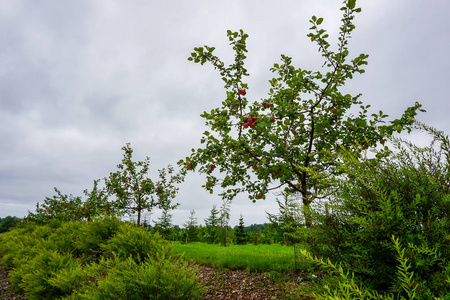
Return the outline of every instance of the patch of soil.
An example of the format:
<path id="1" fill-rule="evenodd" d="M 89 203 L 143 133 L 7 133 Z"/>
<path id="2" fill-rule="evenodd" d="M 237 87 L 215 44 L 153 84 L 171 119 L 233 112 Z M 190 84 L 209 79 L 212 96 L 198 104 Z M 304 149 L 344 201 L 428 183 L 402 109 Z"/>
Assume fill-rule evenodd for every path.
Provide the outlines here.
<path id="1" fill-rule="evenodd" d="M 8 290 L 8 286 L 9 287 L 11 283 L 8 279 L 8 271 L 4 268 L 0 266 L 0 299 L 3 300 L 7 300 L 22 299 L 23 295 L 13 293 L 9 291 Z M 0 263 L 1 261 L 1 256 L 0 258 Z"/>
<path id="2" fill-rule="evenodd" d="M 198 265 L 193 265 L 198 269 L 197 273 L 200 281 L 205 285 L 206 289 L 204 293 L 204 299 L 210 299 L 221 300 L 230 299 L 249 300 L 256 299 L 260 300 L 275 299 L 304 299 L 306 300 L 315 299 L 310 296 L 298 296 L 301 286 L 310 284 L 304 281 L 293 273 L 290 277 L 289 283 L 277 282 L 272 280 L 263 273 L 249 274 L 244 270 L 219 270 L 208 266 Z"/>

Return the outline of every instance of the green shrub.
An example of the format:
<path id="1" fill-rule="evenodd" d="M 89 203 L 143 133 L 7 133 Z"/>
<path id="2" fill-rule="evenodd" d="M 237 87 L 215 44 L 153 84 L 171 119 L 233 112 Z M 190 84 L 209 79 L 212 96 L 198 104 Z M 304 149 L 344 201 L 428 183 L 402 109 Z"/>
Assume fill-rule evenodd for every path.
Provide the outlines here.
<path id="1" fill-rule="evenodd" d="M 70 269 L 76 267 L 77 263 L 70 255 L 62 254 L 52 250 L 43 250 L 29 261 L 23 263 L 10 272 L 10 278 L 14 288 L 26 294 L 27 299 L 31 300 L 36 299 L 54 299 L 66 295 L 63 291 L 50 283 L 50 279 L 55 276 L 55 274 L 65 269 Z"/>
<path id="2" fill-rule="evenodd" d="M 81 257 L 80 257 L 83 261 L 88 262 L 98 261 L 102 253 L 101 245 L 105 243 L 118 232 L 123 223 L 122 221 L 116 218 L 112 217 L 106 217 L 102 218 L 98 218 L 91 222 L 85 222 L 81 228 L 75 241 L 75 246 Z"/>
<path id="3" fill-rule="evenodd" d="M 166 256 L 171 252 L 171 248 L 168 242 L 165 240 L 157 233 L 152 234 L 145 230 L 132 224 L 123 224 L 118 233 L 105 244 L 101 245 L 101 247 L 105 257 L 112 257 L 115 255 L 123 259 L 130 257 L 136 262 L 144 261 L 148 256 L 156 258 L 162 255 Z"/>
<path id="4" fill-rule="evenodd" d="M 447 281 L 450 271 L 448 261 L 450 257 L 450 184 L 450 145 L 448 137 L 442 133 L 419 123 L 418 127 L 432 134 L 434 140 L 430 146 L 421 148 L 403 140 L 392 139 L 396 152 L 380 151 L 373 159 L 357 157 L 347 150 L 342 155 L 341 170 L 348 175 L 344 180 L 340 177 L 339 188 L 334 197 L 327 204 L 316 211 L 316 226 L 301 232 L 308 248 L 314 255 L 341 263 L 343 268 L 355 274 L 355 279 L 368 288 L 381 292 L 387 291 L 405 296 L 402 285 L 397 276 L 397 253 L 390 240 L 394 235 L 405 248 L 404 257 L 411 266 L 411 276 L 418 284 L 416 292 L 418 299 L 431 299 L 437 296 L 450 295 L 450 286 Z"/>
<path id="5" fill-rule="evenodd" d="M 201 290 L 196 278 L 194 271 L 180 262 L 175 263 L 168 259 L 161 257 L 157 260 L 151 258 L 140 264 L 138 264 L 130 257 L 124 260 L 118 259 L 117 257 L 111 260 L 115 263 L 108 271 L 107 275 L 96 282 L 96 287 L 88 286 L 72 297 L 67 299 L 97 299 L 101 300 L 116 299 L 162 299 L 166 300 L 175 299 L 200 299 L 200 294 Z"/>
<path id="6" fill-rule="evenodd" d="M 80 232 L 84 232 L 83 228 L 89 225 L 84 222 L 75 222 L 74 221 L 65 223 L 52 234 L 48 239 L 46 245 L 47 248 L 52 249 L 61 253 L 71 253 L 74 257 L 78 257 L 82 254 L 77 247 L 76 242 L 80 236 Z"/>
<path id="7" fill-rule="evenodd" d="M 314 293 L 314 297 L 319 300 L 343 300 L 376 299 L 388 300 L 399 299 L 403 300 L 422 299 L 448 299 L 448 294 L 443 294 L 442 297 L 435 297 L 431 294 L 425 295 L 420 295 L 421 284 L 415 280 L 414 273 L 408 259 L 405 254 L 406 249 L 401 246 L 398 239 L 392 236 L 392 245 L 397 254 L 397 266 L 396 281 L 401 288 L 401 291 L 381 294 L 376 291 L 371 290 L 356 283 L 354 279 L 354 274 L 350 277 L 348 273 L 341 266 L 333 264 L 330 260 L 326 261 L 322 259 L 315 257 L 310 253 L 302 249 L 302 253 L 308 260 L 312 261 L 325 270 L 330 276 L 337 275 L 337 283 L 332 286 L 325 284 L 323 293 Z M 450 281 L 450 277 L 447 276 L 447 281 Z"/>
<path id="8" fill-rule="evenodd" d="M 101 258 L 99 262 L 86 265 L 77 264 L 71 268 L 66 268 L 59 271 L 51 278 L 48 281 L 51 285 L 60 290 L 65 295 L 69 295 L 68 298 L 74 297 L 78 292 L 86 287 L 90 287 L 91 289 L 95 289 L 95 285 L 97 278 L 101 277 L 108 273 L 108 269 L 111 268 L 111 263 Z"/>
<path id="9" fill-rule="evenodd" d="M 3 254 L 2 265 L 8 269 L 13 268 L 21 263 L 21 261 L 26 261 L 32 258 L 39 253 L 43 243 L 52 233 L 55 230 L 49 226 L 37 226 L 34 224 L 25 224 L 24 226 L 20 226 L 6 233 L 1 236 L 0 251 Z"/>
<path id="10" fill-rule="evenodd" d="M 4 257 L 3 263 L 11 269 L 9 276 L 13 288 L 25 295 L 27 299 L 156 299 L 195 299 L 199 297 L 201 289 L 196 280 L 195 272 L 186 265 L 170 257 L 171 248 L 168 243 L 157 234 L 151 234 L 133 225 L 124 223 L 117 219 L 106 218 L 88 222 L 75 222 L 47 224 L 43 226 L 29 223 L 23 227 L 15 229 L 1 236 L 0 250 Z"/>

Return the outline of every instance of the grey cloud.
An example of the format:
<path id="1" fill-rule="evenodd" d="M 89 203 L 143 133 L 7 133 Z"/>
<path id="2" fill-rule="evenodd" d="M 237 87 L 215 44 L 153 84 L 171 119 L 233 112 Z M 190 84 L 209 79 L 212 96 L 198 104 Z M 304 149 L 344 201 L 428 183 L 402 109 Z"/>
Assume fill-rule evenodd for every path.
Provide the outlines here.
<path id="1" fill-rule="evenodd" d="M 138 160 L 150 155 L 152 171 L 174 163 L 190 153 L 191 148 L 199 147 L 201 134 L 206 129 L 200 114 L 219 105 L 225 96 L 220 75 L 210 66 L 202 66 L 186 61 L 193 47 L 205 45 L 216 46 L 216 54 L 227 63 L 232 63 L 233 55 L 226 37 L 226 30 L 244 29 L 249 34 L 247 67 L 250 73 L 248 97 L 258 100 L 267 96 L 268 82 L 272 75 L 268 69 L 284 54 L 292 56 L 297 67 L 316 70 L 323 60 L 307 36 L 310 15 L 322 16 L 332 38 L 336 38 L 340 1 L 329 0 L 318 2 L 289 0 L 282 2 L 241 1 L 213 2 L 204 0 L 186 1 L 74 1 L 70 2 L 4 0 L 0 4 L 0 141 L 0 216 L 25 214 L 46 197 L 53 195 L 53 186 L 59 187 L 63 193 L 81 195 L 83 190 L 91 188 L 93 180 L 107 175 L 121 161 L 121 146 L 130 141 Z M 418 118 L 449 133 L 450 129 L 447 120 L 449 86 L 446 71 L 450 66 L 447 55 L 450 45 L 448 32 L 450 5 L 447 1 L 421 2 L 383 0 L 375 2 L 359 1 L 364 11 L 355 18 L 357 27 L 350 44 L 352 53 L 370 53 L 366 73 L 349 82 L 345 89 L 354 94 L 361 92 L 363 101 L 372 105 L 374 112 L 381 110 L 397 118 L 406 107 L 419 100 L 429 112 Z M 221 204 L 218 196 L 209 194 L 201 188 L 202 177 L 192 173 L 179 190 L 180 209 L 174 212 L 176 223 L 181 224 L 188 218 L 190 208 L 196 209 L 199 220 L 206 218 L 213 204 Z M 273 197 L 255 206 L 244 195 L 233 203 L 233 215 L 243 212 L 246 223 L 265 222 L 265 210 L 277 210 Z M 412 139 L 419 140 L 424 137 L 413 135 Z"/>

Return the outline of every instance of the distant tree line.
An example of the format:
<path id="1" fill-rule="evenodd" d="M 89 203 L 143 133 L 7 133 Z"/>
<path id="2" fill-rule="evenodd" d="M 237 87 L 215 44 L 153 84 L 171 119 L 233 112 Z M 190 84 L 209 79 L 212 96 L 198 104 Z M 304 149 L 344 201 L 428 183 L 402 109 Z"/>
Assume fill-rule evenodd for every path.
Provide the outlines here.
<path id="1" fill-rule="evenodd" d="M 12 229 L 19 223 L 21 219 L 17 217 L 13 216 L 8 216 L 4 218 L 0 218 L 0 234 L 11 230 Z"/>
<path id="2" fill-rule="evenodd" d="M 157 231 L 168 240 L 175 241 L 179 241 L 183 243 L 200 242 L 212 244 L 220 244 L 224 246 L 231 244 L 241 245 L 250 244 L 270 244 L 277 243 L 287 245 L 291 245 L 295 239 L 293 236 L 296 226 L 300 226 L 295 218 L 287 218 L 294 214 L 294 206 L 286 207 L 282 202 L 277 200 L 280 206 L 280 210 L 279 214 L 268 214 L 269 222 L 262 224 L 252 224 L 246 227 L 242 213 L 239 219 L 239 224 L 233 227 L 225 225 L 221 217 L 221 213 L 215 204 L 211 210 L 209 215 L 204 221 L 204 225 L 199 223 L 194 210 L 190 210 L 190 215 L 187 221 L 181 226 L 172 224 L 172 215 L 165 210 L 152 227 L 144 218 L 143 224 L 149 231 Z M 293 202 L 291 198 L 285 201 Z"/>

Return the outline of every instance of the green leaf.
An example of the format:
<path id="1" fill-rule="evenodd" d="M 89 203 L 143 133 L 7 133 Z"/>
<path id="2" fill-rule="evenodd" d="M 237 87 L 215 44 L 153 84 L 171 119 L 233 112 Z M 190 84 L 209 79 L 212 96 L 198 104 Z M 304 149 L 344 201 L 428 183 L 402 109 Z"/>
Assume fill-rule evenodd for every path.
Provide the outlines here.
<path id="1" fill-rule="evenodd" d="M 317 19 L 317 23 L 316 21 L 317 25 L 319 25 L 323 22 L 323 18 L 321 18 Z"/>
<path id="2" fill-rule="evenodd" d="M 354 9 L 356 4 L 356 0 L 349 0 L 347 6 L 349 9 Z"/>

